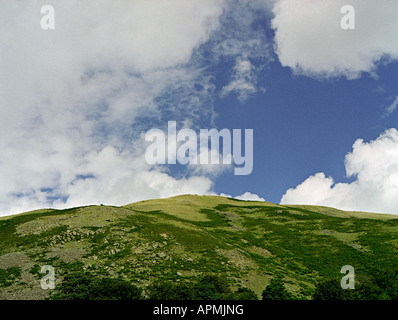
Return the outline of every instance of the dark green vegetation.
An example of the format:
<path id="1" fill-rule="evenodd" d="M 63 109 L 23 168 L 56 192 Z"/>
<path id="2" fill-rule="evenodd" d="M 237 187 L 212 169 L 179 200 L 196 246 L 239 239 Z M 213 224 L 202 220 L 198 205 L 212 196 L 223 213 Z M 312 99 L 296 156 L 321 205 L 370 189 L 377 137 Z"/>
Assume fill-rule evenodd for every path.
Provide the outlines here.
<path id="1" fill-rule="evenodd" d="M 122 279 L 106 278 L 101 278 L 94 276 L 89 273 L 75 272 L 67 275 L 62 282 L 51 294 L 49 300 L 143 300 L 142 290 Z M 205 275 L 195 282 L 183 283 L 173 283 L 168 281 L 164 281 L 150 285 L 147 289 L 147 299 L 152 300 L 257 300 L 257 296 L 252 290 L 245 288 L 240 288 L 233 292 L 226 278 L 212 275 Z"/>
<path id="2" fill-rule="evenodd" d="M 398 260 L 397 256 L 398 238 L 398 216 L 348 212 L 331 208 L 310 206 L 282 206 L 264 202 L 247 202 L 212 196 L 179 196 L 174 198 L 144 201 L 121 207 L 105 206 L 92 206 L 62 210 L 44 210 L 12 216 L 0 219 L 0 299 L 48 299 L 51 291 L 40 288 L 41 266 L 53 265 L 56 275 L 56 290 L 52 292 L 52 299 L 90 297 L 94 299 L 138 299 L 164 299 L 253 299 L 253 291 L 258 299 L 332 299 L 396 299 Z M 356 269 L 356 290 L 343 290 L 338 286 L 343 275 L 340 271 L 343 265 L 351 265 Z M 222 286 L 211 276 L 218 276 Z"/>
<path id="3" fill-rule="evenodd" d="M 294 299 L 292 295 L 286 289 L 283 283 L 282 279 L 271 279 L 271 280 L 270 284 L 266 287 L 262 294 L 262 300 L 290 300 Z"/>
<path id="4" fill-rule="evenodd" d="M 356 280 L 355 290 L 341 290 L 339 279 L 333 279 L 321 281 L 317 283 L 313 297 L 316 300 L 398 300 L 398 272 L 393 270 L 380 270 L 369 276 L 362 276 Z"/>
<path id="5" fill-rule="evenodd" d="M 130 284 L 126 281 L 121 279 L 107 278 L 101 278 L 93 276 L 88 273 L 78 272 L 74 273 L 71 273 L 66 276 L 62 282 L 51 295 L 51 300 L 140 300 L 142 296 L 142 290 Z"/>
<path id="6" fill-rule="evenodd" d="M 164 281 L 159 283 L 156 283 L 148 287 L 149 299 L 154 300 L 258 300 L 257 295 L 251 290 L 247 288 L 239 288 L 233 292 L 229 286 L 229 283 L 227 279 L 223 277 L 211 275 L 206 275 L 201 277 L 196 281 L 188 283 L 172 283 L 168 281 Z"/>

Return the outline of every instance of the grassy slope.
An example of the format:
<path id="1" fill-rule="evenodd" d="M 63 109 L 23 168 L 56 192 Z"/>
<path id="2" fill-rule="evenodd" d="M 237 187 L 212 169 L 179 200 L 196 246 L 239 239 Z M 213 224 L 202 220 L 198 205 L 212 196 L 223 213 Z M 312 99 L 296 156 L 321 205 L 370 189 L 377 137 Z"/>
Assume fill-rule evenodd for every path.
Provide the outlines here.
<path id="1" fill-rule="evenodd" d="M 0 219 L 0 299 L 44 299 L 49 292 L 40 288 L 40 267 L 46 264 L 54 265 L 58 284 L 64 275 L 75 270 L 86 270 L 94 274 L 115 277 L 120 276 L 142 287 L 162 279 L 174 281 L 189 281 L 205 273 L 214 273 L 226 275 L 234 286 L 242 285 L 253 289 L 259 296 L 272 277 L 280 273 L 287 283 L 288 289 L 302 299 L 308 298 L 317 279 L 338 276 L 342 266 L 348 264 L 353 265 L 357 273 L 370 274 L 373 268 L 388 266 L 397 266 L 398 228 L 398 216 L 340 211 L 332 208 L 309 206 L 282 206 L 264 202 L 248 202 L 214 196 L 185 196 L 143 201 L 121 207 L 101 206 L 92 206 L 62 210 L 41 210 Z"/>

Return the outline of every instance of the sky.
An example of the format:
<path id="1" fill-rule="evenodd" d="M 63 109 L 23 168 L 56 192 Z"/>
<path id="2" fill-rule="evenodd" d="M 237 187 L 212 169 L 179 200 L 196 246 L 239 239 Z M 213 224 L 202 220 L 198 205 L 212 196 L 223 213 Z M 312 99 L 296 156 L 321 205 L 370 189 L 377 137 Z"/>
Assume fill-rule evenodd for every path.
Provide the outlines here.
<path id="1" fill-rule="evenodd" d="M 141 200 L 167 197 L 182 194 L 219 195 L 246 200 L 268 201 L 273 203 L 322 205 L 348 210 L 398 214 L 398 19 L 398 2 L 394 0 L 353 0 L 349 3 L 355 11 L 354 29 L 341 28 L 346 15 L 340 11 L 347 1 L 333 0 L 132 0 L 56 0 L 3 0 L 0 15 L 0 216 L 42 208 L 63 208 L 95 204 L 122 205 Z M 235 164 L 150 164 L 144 156 L 149 145 L 144 136 L 151 129 L 167 130 L 169 121 L 175 121 L 178 129 L 191 129 L 199 133 L 201 129 L 253 130 L 253 170 L 247 175 L 234 175 Z M 42 29 L 43 5 L 54 7 L 54 29 Z"/>

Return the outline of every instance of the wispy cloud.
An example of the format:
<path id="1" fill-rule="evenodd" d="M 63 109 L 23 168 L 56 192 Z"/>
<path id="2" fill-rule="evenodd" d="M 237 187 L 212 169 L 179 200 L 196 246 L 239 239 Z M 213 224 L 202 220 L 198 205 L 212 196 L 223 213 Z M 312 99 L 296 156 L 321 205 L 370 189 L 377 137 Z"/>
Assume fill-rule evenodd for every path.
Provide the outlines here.
<path id="1" fill-rule="evenodd" d="M 221 97 L 224 97 L 228 95 L 233 92 L 237 93 L 238 99 L 242 102 L 246 101 L 250 96 L 259 91 L 265 92 L 265 88 L 259 88 L 257 84 L 257 75 L 254 69 L 254 67 L 249 60 L 243 60 L 239 58 L 236 63 L 233 69 L 233 73 L 231 81 L 221 89 Z"/>
<path id="2" fill-rule="evenodd" d="M 390 106 L 386 108 L 385 113 L 384 111 L 383 117 L 387 117 L 393 113 L 397 109 L 398 105 L 398 96 L 396 96 L 394 100 Z"/>

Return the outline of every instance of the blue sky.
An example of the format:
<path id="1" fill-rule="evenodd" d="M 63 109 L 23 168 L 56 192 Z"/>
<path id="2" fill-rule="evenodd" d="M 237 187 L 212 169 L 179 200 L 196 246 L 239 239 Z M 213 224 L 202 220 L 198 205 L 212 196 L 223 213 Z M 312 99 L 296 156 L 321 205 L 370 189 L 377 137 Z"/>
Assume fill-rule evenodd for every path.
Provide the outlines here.
<path id="1" fill-rule="evenodd" d="M 247 185 L 251 186 L 251 191 L 264 197 L 269 201 L 278 203 L 286 190 L 297 185 L 313 173 L 321 171 L 335 178 L 335 182 L 345 182 L 353 180 L 347 177 L 344 162 L 345 155 L 352 150 L 353 142 L 359 138 L 369 141 L 378 137 L 380 133 L 389 128 L 396 127 L 397 115 L 393 113 L 387 117 L 382 117 L 386 107 L 391 103 L 391 97 L 395 97 L 398 71 L 398 63 L 393 63 L 378 69 L 378 80 L 366 75 L 358 79 L 350 80 L 343 78 L 319 81 L 303 76 L 294 76 L 290 69 L 282 67 L 279 62 L 274 62 L 259 78 L 259 83 L 267 87 L 267 91 L 257 93 L 242 103 L 232 96 L 226 99 L 219 99 L 216 103 L 216 111 L 224 115 L 217 120 L 219 127 L 236 128 L 255 128 L 255 162 L 253 174 L 247 177 L 240 177 L 226 175 L 216 183 L 217 191 L 227 190 L 230 194 L 238 194 Z"/>
<path id="2" fill-rule="evenodd" d="M 227 196 L 280 203 L 324 205 L 349 210 L 398 213 L 398 132 L 397 127 L 398 83 L 398 2 L 391 0 L 352 0 L 355 29 L 342 30 L 340 22 L 344 15 L 340 12 L 345 0 L 310 0 L 303 2 L 292 0 L 216 0 L 86 1 L 7 1 L 0 12 L 0 150 L 0 216 L 45 207 L 61 208 L 93 204 L 121 205 L 136 201 L 188 193 Z M 177 121 L 178 128 L 205 129 L 254 129 L 254 169 L 250 175 L 236 176 L 229 165 L 151 165 L 145 159 L 145 133 L 151 129 L 166 130 L 168 121 Z M 50 4 L 54 8 L 55 29 L 43 30 L 41 7 Z"/>

